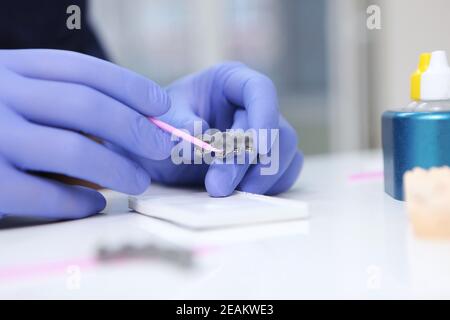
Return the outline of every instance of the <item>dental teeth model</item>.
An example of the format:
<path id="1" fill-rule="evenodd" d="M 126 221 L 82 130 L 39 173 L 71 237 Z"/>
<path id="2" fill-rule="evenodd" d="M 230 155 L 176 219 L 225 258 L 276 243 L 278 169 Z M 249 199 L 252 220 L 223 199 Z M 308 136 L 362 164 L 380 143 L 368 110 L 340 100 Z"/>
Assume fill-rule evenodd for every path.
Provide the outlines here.
<path id="1" fill-rule="evenodd" d="M 214 148 L 220 150 L 220 152 L 215 152 L 215 157 L 224 158 L 230 155 L 239 155 L 245 152 L 249 152 L 250 153 L 254 151 L 253 138 L 251 135 L 246 134 L 242 132 L 222 132 L 218 131 L 211 135 L 201 136 L 203 135 L 198 136 L 199 139 L 209 144 Z M 204 153 L 210 153 L 211 151 L 204 149 L 200 148 L 196 146 L 194 151 L 200 156 Z"/>
<path id="2" fill-rule="evenodd" d="M 406 207 L 411 220 L 415 234 L 420 237 L 427 238 L 445 238 L 450 239 L 450 167 L 440 167 L 427 170 L 416 168 L 405 173 L 404 180 Z"/>

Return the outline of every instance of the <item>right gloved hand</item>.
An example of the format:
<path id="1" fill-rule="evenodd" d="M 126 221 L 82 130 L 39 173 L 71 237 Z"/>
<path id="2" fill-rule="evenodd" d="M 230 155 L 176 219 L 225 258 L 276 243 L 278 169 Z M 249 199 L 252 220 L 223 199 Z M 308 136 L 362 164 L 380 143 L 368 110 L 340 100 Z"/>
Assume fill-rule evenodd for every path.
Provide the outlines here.
<path id="1" fill-rule="evenodd" d="M 0 215 L 35 216 L 60 219 L 79 218 L 101 211 L 105 205 L 105 200 L 99 192 L 80 186 L 70 186 L 60 182 L 34 175 L 32 171 L 56 173 L 86 180 L 119 191 L 132 194 L 140 193 L 148 187 L 150 180 L 148 173 L 137 164 L 79 133 L 85 133 L 102 139 L 148 159 L 160 160 L 169 157 L 173 144 L 169 135 L 147 120 L 145 116 L 159 116 L 170 108 L 170 100 L 163 89 L 144 77 L 108 62 L 88 56 L 72 52 L 55 50 L 31 49 L 27 50 L 0 50 Z"/>

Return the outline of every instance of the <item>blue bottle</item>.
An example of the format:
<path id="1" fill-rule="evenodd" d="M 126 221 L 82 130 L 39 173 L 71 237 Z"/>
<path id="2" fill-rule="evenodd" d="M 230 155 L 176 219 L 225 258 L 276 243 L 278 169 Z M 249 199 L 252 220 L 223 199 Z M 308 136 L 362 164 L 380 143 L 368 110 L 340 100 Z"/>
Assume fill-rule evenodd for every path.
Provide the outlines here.
<path id="1" fill-rule="evenodd" d="M 398 200 L 404 200 L 403 185 L 403 176 L 405 172 L 416 167 L 427 169 L 431 167 L 450 166 L 450 69 L 444 50 L 421 54 L 418 69 L 411 75 L 411 94 L 412 102 L 407 106 L 398 110 L 385 111 L 382 116 L 382 142 L 384 162 L 384 180 L 386 193 Z"/>

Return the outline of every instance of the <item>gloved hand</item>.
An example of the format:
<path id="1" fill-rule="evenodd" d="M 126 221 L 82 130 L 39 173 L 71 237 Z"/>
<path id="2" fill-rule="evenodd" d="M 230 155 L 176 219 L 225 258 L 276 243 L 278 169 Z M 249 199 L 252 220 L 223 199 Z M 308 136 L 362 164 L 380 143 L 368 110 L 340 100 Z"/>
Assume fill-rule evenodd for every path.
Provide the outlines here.
<path id="1" fill-rule="evenodd" d="M 156 116 L 165 113 L 170 108 L 170 100 L 165 91 L 146 78 L 106 61 L 72 52 L 53 50 L 0 50 L 0 214 L 35 216 L 54 218 L 80 218 L 104 209 L 105 201 L 102 195 L 96 191 L 80 186 L 71 186 L 32 174 L 36 171 L 61 174 L 90 181 L 105 187 L 132 194 L 139 194 L 148 187 L 150 180 L 148 173 L 137 163 L 80 134 L 84 133 L 103 139 L 128 151 L 149 159 L 163 159 L 168 157 L 173 146 L 170 136 L 148 121 L 145 116 Z"/>
<path id="2" fill-rule="evenodd" d="M 208 165 L 184 164 L 176 165 L 169 159 L 158 161 L 151 160 L 138 156 L 130 155 L 147 169 L 153 179 L 162 183 L 174 185 L 205 185 L 210 195 L 217 197 L 228 196 L 236 189 L 259 194 L 277 194 L 290 188 L 296 180 L 302 167 L 303 159 L 302 155 L 297 148 L 297 136 L 295 131 L 279 113 L 276 90 L 270 79 L 240 63 L 231 62 L 218 65 L 199 73 L 188 76 L 177 81 L 167 88 L 172 102 L 172 108 L 165 114 L 158 118 L 176 127 L 187 129 L 192 135 L 195 121 L 203 121 L 203 129 L 210 127 L 223 131 L 229 128 L 253 129 L 279 129 L 279 169 L 277 173 L 272 175 L 261 175 L 262 163 L 250 164 L 250 159 L 243 164 L 228 164 L 221 162 Z"/>

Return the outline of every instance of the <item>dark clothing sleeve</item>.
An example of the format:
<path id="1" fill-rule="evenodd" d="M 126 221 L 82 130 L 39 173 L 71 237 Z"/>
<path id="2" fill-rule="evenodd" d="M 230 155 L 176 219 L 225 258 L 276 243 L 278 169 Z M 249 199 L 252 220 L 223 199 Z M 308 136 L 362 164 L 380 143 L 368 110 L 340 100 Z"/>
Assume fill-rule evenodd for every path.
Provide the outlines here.
<path id="1" fill-rule="evenodd" d="M 0 49 L 46 48 L 70 50 L 79 52 L 105 59 L 107 58 L 104 51 L 96 37 L 92 28 L 88 21 L 88 6 L 86 0 L 0 0 Z M 71 15 L 65 12 L 70 5 L 78 5 L 81 10 L 81 29 L 77 29 L 71 30 L 66 27 L 66 20 Z"/>

